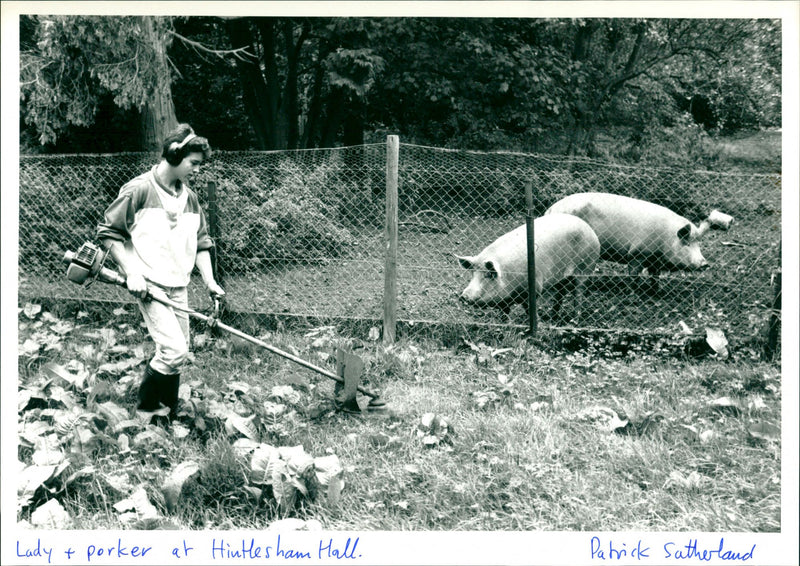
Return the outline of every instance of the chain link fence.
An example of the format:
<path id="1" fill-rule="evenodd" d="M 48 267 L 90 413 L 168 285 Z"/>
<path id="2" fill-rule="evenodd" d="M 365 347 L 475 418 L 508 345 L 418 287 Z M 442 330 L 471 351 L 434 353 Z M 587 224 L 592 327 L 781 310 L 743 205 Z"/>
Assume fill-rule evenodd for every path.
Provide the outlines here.
<path id="1" fill-rule="evenodd" d="M 713 208 L 736 218 L 729 231 L 710 230 L 699 243 L 711 268 L 701 272 L 673 272 L 660 276 L 656 290 L 636 284 L 623 265 L 602 260 L 583 283 L 583 308 L 578 309 L 569 293 L 558 320 L 550 316 L 554 292 L 544 291 L 540 301 L 541 325 L 616 330 L 674 332 L 681 321 L 694 330 L 713 325 L 743 338 L 757 332 L 769 315 L 774 293 L 770 277 L 778 270 L 781 233 L 781 175 L 772 174 L 731 174 L 622 166 L 592 160 L 528 154 L 457 151 L 401 144 L 399 154 L 397 277 L 397 320 L 409 322 L 528 325 L 524 308 L 515 306 L 506 317 L 495 309 L 480 309 L 457 300 L 471 278 L 454 256 L 476 254 L 500 236 L 525 223 L 525 187 L 531 184 L 534 216 L 541 216 L 556 200 L 576 192 L 597 191 L 627 195 L 664 205 L 698 224 Z M 190 182 L 206 208 L 216 245 L 215 263 L 232 311 L 330 319 L 381 319 L 384 311 L 384 284 L 387 243 L 386 227 L 387 145 L 378 144 L 344 148 L 274 152 L 218 152 Z M 132 300 L 121 290 L 98 284 L 87 290 L 67 281 L 62 256 L 94 237 L 96 225 L 122 185 L 158 162 L 154 154 L 23 156 L 20 161 L 19 299 L 38 297 L 119 302 Z M 194 283 L 189 301 L 198 307 L 208 302 Z"/>

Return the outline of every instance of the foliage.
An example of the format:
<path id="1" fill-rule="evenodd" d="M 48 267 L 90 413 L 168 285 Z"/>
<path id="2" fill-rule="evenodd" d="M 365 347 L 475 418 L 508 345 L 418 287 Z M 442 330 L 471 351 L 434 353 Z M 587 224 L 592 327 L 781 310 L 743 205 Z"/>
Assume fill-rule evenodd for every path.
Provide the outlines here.
<path id="1" fill-rule="evenodd" d="M 387 73 L 380 89 L 390 123 L 400 129 L 404 136 L 425 143 L 483 149 L 503 147 L 593 154 L 597 125 L 638 124 L 643 113 L 647 124 L 675 106 L 674 91 L 683 92 L 720 67 L 720 62 L 739 61 L 738 73 L 744 72 L 737 48 L 744 43 L 758 53 L 758 59 L 775 56 L 777 27 L 761 22 L 666 20 L 475 20 L 421 19 L 385 23 L 395 41 L 386 43 Z M 764 72 L 760 67 L 746 73 L 753 79 L 747 84 L 737 81 L 740 92 L 777 94 L 775 66 Z M 772 105 L 762 124 L 779 122 Z M 626 113 L 622 98 L 640 117 Z M 559 140 L 551 137 L 560 133 L 566 136 Z"/>
<path id="2" fill-rule="evenodd" d="M 180 72 L 173 83 L 172 91 L 176 112 L 181 121 L 190 123 L 196 132 L 208 138 L 213 149 L 244 150 L 256 147 L 256 141 L 244 107 L 243 96 L 233 58 L 205 52 L 201 48 L 183 41 L 173 41 L 169 48 L 170 59 Z M 227 36 L 216 17 L 176 17 L 173 22 L 176 33 L 209 48 L 225 49 L 228 45 Z"/>
<path id="3" fill-rule="evenodd" d="M 355 18 L 241 18 L 224 22 L 233 48 L 248 49 L 252 55 L 236 61 L 243 93 L 243 100 L 260 149 L 286 149 L 334 146 L 338 138 L 348 146 L 363 143 L 364 118 L 366 98 L 383 68 L 383 62 L 371 42 L 377 39 L 371 35 L 372 20 Z"/>
<path id="4" fill-rule="evenodd" d="M 21 186 L 33 190 L 36 198 L 21 198 L 19 202 L 19 217 L 22 228 L 19 246 L 19 265 L 34 265 L 37 272 L 60 272 L 64 269 L 62 258 L 66 249 L 77 250 L 83 242 L 94 237 L 98 223 L 105 209 L 125 182 L 147 170 L 152 163 L 152 156 L 145 154 L 131 154 L 124 156 L 117 156 L 112 160 L 75 157 L 71 158 L 33 157 L 21 160 L 19 170 Z M 91 184 L 87 184 L 87 179 L 91 179 Z"/>
<path id="5" fill-rule="evenodd" d="M 102 96 L 106 93 L 112 94 L 116 105 L 122 108 L 144 108 L 155 103 L 161 93 L 157 90 L 169 85 L 169 71 L 161 54 L 168 44 L 169 18 L 150 17 L 37 16 L 34 37 L 23 39 L 23 45 L 31 48 L 20 52 L 21 109 L 26 122 L 35 126 L 41 143 L 55 142 L 59 134 L 70 126 L 87 126 L 93 124 Z"/>
<path id="6" fill-rule="evenodd" d="M 307 171 L 292 160 L 281 160 L 273 172 L 261 177 L 254 174 L 235 182 L 225 178 L 219 182 L 218 192 L 221 204 L 226 210 L 237 211 L 236 216 L 226 216 L 224 229 L 219 242 L 222 257 L 226 263 L 221 266 L 227 271 L 259 269 L 264 266 L 323 261 L 341 255 L 347 246 L 354 243 L 354 238 L 344 222 L 348 208 L 352 212 L 348 189 L 358 190 L 353 183 L 336 183 L 338 168 L 323 164 Z M 211 168 L 205 174 L 213 174 Z"/>
<path id="7" fill-rule="evenodd" d="M 337 503 L 342 487 L 342 468 L 335 453 L 313 458 L 300 446 L 274 446 L 259 441 L 263 438 L 283 438 L 297 419 L 295 407 L 303 395 L 291 386 L 275 387 L 267 394 L 247 384 L 228 382 L 224 396 L 198 381 L 181 385 L 179 418 L 167 430 L 149 423 L 152 413 L 132 412 L 125 405 L 132 405 L 142 364 L 152 353 L 124 308 L 115 309 L 111 320 L 96 328 L 86 312 L 79 311 L 76 319 L 61 318 L 41 309 L 41 305 L 29 303 L 20 308 L 19 460 L 21 467 L 16 514 L 38 528 L 80 528 L 80 522 L 72 519 L 88 506 L 105 510 L 107 524 L 149 529 L 181 522 L 203 527 L 209 510 L 250 513 L 254 507 L 261 507 L 266 520 L 295 515 L 303 502 Z"/>
<path id="8" fill-rule="evenodd" d="M 426 18 L 183 18 L 153 21 L 171 32 L 162 43 L 177 71 L 170 75 L 181 119 L 208 133 L 213 145 L 224 149 L 329 147 L 361 144 L 365 138 L 396 131 L 411 143 L 474 149 L 501 149 L 603 156 L 597 137 L 605 130 L 634 148 L 614 154 L 636 160 L 661 154 L 664 147 L 678 141 L 688 113 L 716 133 L 780 125 L 781 22 L 771 20 Z M 133 19 L 49 18 L 23 20 L 23 114 L 38 128 L 42 141 L 52 140 L 69 125 L 92 124 L 101 92 L 113 92 L 119 105 L 141 103 L 147 96 L 147 77 L 153 75 L 152 60 L 139 56 L 140 76 L 128 81 L 134 59 L 129 50 L 141 40 Z M 89 52 L 83 49 L 111 36 L 126 40 Z M 96 73 L 83 72 L 93 64 L 101 65 Z M 704 114 L 696 112 L 700 101 L 708 107 Z M 693 149 L 688 155 L 708 159 Z M 686 147 L 671 150 L 685 156 Z"/>
<path id="9" fill-rule="evenodd" d="M 723 133 L 729 134 L 737 131 L 779 126 L 781 121 L 781 36 L 780 22 L 772 20 L 750 20 L 735 26 L 728 39 L 732 43 L 714 65 L 706 66 L 702 75 L 683 72 L 679 90 L 686 97 L 701 95 L 708 101 L 711 120 L 708 126 Z"/>

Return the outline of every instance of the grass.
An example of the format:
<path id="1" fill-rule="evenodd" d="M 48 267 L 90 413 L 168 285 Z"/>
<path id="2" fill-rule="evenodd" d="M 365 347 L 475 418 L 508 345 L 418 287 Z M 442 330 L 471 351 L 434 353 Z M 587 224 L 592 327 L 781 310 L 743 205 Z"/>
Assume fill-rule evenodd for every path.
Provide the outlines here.
<path id="1" fill-rule="evenodd" d="M 731 136 L 713 138 L 712 150 L 716 152 L 721 165 L 729 170 L 733 169 L 742 171 L 753 170 L 771 172 L 781 172 L 782 134 L 780 130 L 771 129 L 757 132 L 741 132 Z"/>
<path id="2" fill-rule="evenodd" d="M 146 339 L 132 315 L 120 315 L 110 322 L 21 314 L 21 338 L 56 343 L 44 337 L 65 320 L 77 325 L 60 340 L 61 348 L 21 358 L 20 388 L 32 390 L 41 382 L 46 362 L 65 365 L 82 358 L 97 328 L 128 326 L 105 356 L 97 359 L 86 389 L 69 388 L 77 407 L 96 416 L 86 425 L 95 440 L 91 449 L 78 450 L 73 436 L 59 437 L 70 471 L 41 485 L 18 518 L 30 521 L 32 509 L 49 497 L 57 497 L 79 528 L 130 528 L 113 506 L 143 486 L 157 515 L 134 524 L 138 528 L 262 528 L 278 518 L 316 519 L 330 530 L 598 530 L 775 532 L 780 530 L 780 437 L 753 435 L 754 423 L 780 424 L 780 367 L 772 364 L 743 364 L 714 360 L 696 361 L 635 350 L 621 357 L 599 346 L 569 353 L 546 339 L 528 343 L 511 328 L 494 340 L 445 343 L 435 337 L 404 339 L 391 348 L 331 328 L 262 333 L 265 341 L 322 365 L 331 364 L 330 351 L 338 345 L 351 349 L 366 362 L 365 379 L 389 403 L 389 412 L 349 415 L 332 411 L 333 382 L 247 343 L 234 345 L 224 336 L 196 339 L 194 360 L 183 375 L 205 427 L 186 416 L 167 433 L 140 424 L 127 429 L 131 451 L 121 451 L 121 437 L 98 416 L 98 399 L 130 407 L 140 367 L 132 371 L 134 378 L 95 372 L 109 358 L 126 358 Z M 213 416 L 220 406 L 260 419 L 256 441 L 277 446 L 300 446 L 313 457 L 335 454 L 341 462 L 345 486 L 339 498 L 301 497 L 289 508 L 279 506 L 268 487 L 259 494 L 247 473 L 251 462 L 238 441 L 243 435 Z M 176 508 L 168 507 L 161 488 L 180 463 L 196 461 L 200 472 L 184 485 Z M 63 398 L 50 383 L 42 395 L 50 411 L 33 403 L 20 412 L 21 422 L 51 424 Z M 264 403 L 275 402 L 274 386 L 289 386 L 297 395 L 277 417 L 269 418 Z M 421 424 L 426 413 L 437 414 L 448 423 L 447 435 L 437 436 Z M 34 448 L 22 444 L 19 459 L 29 465 Z M 67 476 L 87 465 L 93 473 L 67 482 Z M 159 438 L 149 445 L 140 439 L 145 432 Z"/>

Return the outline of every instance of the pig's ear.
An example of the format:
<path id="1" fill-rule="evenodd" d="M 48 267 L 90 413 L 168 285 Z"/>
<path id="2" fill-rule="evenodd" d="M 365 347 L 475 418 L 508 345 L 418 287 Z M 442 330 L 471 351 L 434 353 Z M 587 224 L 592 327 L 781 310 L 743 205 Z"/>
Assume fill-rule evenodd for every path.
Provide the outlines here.
<path id="1" fill-rule="evenodd" d="M 458 261 L 463 268 L 468 269 L 472 269 L 474 264 L 474 257 L 466 256 L 455 256 Z"/>
<path id="2" fill-rule="evenodd" d="M 688 244 L 691 236 L 691 232 L 692 224 L 687 224 L 678 230 L 677 235 L 680 241 L 684 244 Z"/>

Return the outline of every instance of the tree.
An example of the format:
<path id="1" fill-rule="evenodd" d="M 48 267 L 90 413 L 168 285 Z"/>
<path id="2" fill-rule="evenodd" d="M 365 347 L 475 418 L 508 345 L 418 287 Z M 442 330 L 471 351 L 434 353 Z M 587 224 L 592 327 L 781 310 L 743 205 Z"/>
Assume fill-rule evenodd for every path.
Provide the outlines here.
<path id="1" fill-rule="evenodd" d="M 575 96 L 568 103 L 572 120 L 567 153 L 592 153 L 597 125 L 608 120 L 607 110 L 613 107 L 616 98 L 626 90 L 641 89 L 646 84 L 651 97 L 653 89 L 667 91 L 680 84 L 697 83 L 699 77 L 715 77 L 735 59 L 742 63 L 740 55 L 744 46 L 764 40 L 768 33 L 758 38 L 752 21 L 744 20 L 620 20 L 576 20 L 565 25 L 573 28 L 573 44 L 568 73 L 562 76 L 564 87 L 575 91 Z M 756 66 L 747 65 L 747 73 L 751 75 L 763 75 Z"/>
<path id="2" fill-rule="evenodd" d="M 456 18 L 269 18 L 258 17 L 112 18 L 42 17 L 22 19 L 21 38 L 23 114 L 43 142 L 90 124 L 111 98 L 118 107 L 137 109 L 152 143 L 161 124 L 173 121 L 172 96 L 183 119 L 210 133 L 227 149 L 288 149 L 362 144 L 366 134 L 393 131 L 415 143 L 475 149 L 507 149 L 593 155 L 598 132 L 629 130 L 622 137 L 635 144 L 651 138 L 663 128 L 690 126 L 687 111 L 706 101 L 709 126 L 717 123 L 723 132 L 780 123 L 780 22 L 756 20 Z"/>
<path id="3" fill-rule="evenodd" d="M 172 89 L 176 111 L 183 121 L 190 123 L 199 134 L 207 135 L 213 147 L 230 150 L 246 150 L 258 147 L 252 126 L 245 109 L 242 90 L 236 65 L 236 57 L 231 54 L 227 32 L 218 17 L 194 17 L 177 17 L 173 19 L 174 29 L 180 40 L 172 43 L 168 55 L 178 72 L 174 73 L 175 78 Z"/>
<path id="4" fill-rule="evenodd" d="M 741 20 L 529 19 L 386 19 L 379 54 L 386 60 L 386 70 L 374 98 L 380 121 L 419 142 L 479 149 L 506 148 L 578 154 L 593 154 L 598 127 L 638 126 L 655 122 L 665 127 L 675 120 L 678 109 L 672 95 L 704 94 L 713 100 L 719 114 L 737 114 L 768 97 L 761 124 L 774 123 L 780 96 L 780 36 L 776 22 Z"/>
<path id="5" fill-rule="evenodd" d="M 369 20 L 344 18 L 228 18 L 225 25 L 233 48 L 246 49 L 251 55 L 236 61 L 243 92 L 243 100 L 260 149 L 294 149 L 300 147 L 332 146 L 339 139 L 340 129 L 344 130 L 342 138 L 347 144 L 362 143 L 367 95 L 383 67 L 383 62 L 369 45 Z"/>
<path id="6" fill-rule="evenodd" d="M 166 51 L 171 39 L 171 23 L 168 18 L 148 16 L 138 17 L 40 16 L 25 22 L 26 29 L 33 29 L 33 39 L 22 41 L 20 78 L 23 114 L 26 122 L 35 126 L 42 144 L 55 142 L 61 132 L 71 126 L 87 126 L 92 124 L 104 93 L 110 93 L 116 105 L 122 108 L 135 107 L 141 114 L 141 130 L 136 149 L 155 150 L 166 132 L 177 125 L 171 90 L 171 76 Z"/>

